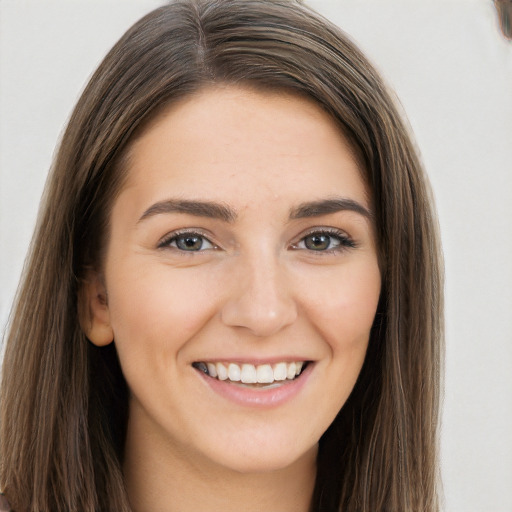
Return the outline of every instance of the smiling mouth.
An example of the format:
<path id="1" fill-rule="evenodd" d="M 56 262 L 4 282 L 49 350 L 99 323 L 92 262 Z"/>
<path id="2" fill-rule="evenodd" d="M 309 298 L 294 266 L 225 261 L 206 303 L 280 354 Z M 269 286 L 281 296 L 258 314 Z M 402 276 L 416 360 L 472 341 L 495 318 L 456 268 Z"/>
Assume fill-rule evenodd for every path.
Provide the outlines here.
<path id="1" fill-rule="evenodd" d="M 241 384 L 245 384 L 260 387 L 266 387 L 275 383 L 281 383 L 294 380 L 299 377 L 308 364 L 308 361 L 299 361 L 295 362 L 281 362 L 273 364 L 263 364 L 259 365 L 216 362 L 194 362 L 192 366 L 207 375 L 218 380 Z"/>

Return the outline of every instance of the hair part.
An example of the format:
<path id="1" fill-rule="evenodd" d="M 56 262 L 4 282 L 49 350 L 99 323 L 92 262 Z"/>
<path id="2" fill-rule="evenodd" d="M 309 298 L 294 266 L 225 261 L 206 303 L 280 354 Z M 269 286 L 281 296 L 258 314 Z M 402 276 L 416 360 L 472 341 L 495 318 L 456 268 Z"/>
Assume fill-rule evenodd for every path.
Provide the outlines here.
<path id="1" fill-rule="evenodd" d="M 166 106 L 207 87 L 230 84 L 270 91 L 288 91 L 311 98 L 334 118 L 360 157 L 373 204 L 382 275 L 382 292 L 365 363 L 351 396 L 320 441 L 317 481 L 313 501 L 314 511 L 438 511 L 438 431 L 442 350 L 442 268 L 437 224 L 428 183 L 406 129 L 386 88 L 364 56 L 339 29 L 300 3 L 292 0 L 178 0 L 147 15 L 130 28 L 104 59 L 84 91 L 70 119 L 47 182 L 37 226 L 14 309 L 6 346 L 1 389 L 0 484 L 17 512 L 34 511 L 103 510 L 130 511 L 121 469 L 128 408 L 128 391 L 113 344 L 102 348 L 91 345 L 80 327 L 79 302 L 81 283 L 91 269 L 100 271 L 108 236 L 110 210 L 126 178 L 130 144 Z"/>

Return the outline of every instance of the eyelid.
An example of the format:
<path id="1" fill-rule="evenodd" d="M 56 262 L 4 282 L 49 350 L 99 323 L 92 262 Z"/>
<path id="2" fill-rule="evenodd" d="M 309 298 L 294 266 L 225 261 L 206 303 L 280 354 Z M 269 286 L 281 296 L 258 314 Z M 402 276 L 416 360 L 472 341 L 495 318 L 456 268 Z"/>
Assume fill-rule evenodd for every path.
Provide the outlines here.
<path id="1" fill-rule="evenodd" d="M 338 228 L 320 226 L 318 227 L 311 228 L 299 235 L 294 243 L 290 244 L 292 249 L 303 250 L 313 253 L 322 254 L 326 254 L 344 251 L 350 249 L 356 248 L 358 244 L 356 242 L 347 232 Z M 322 235 L 322 234 L 337 238 L 340 243 L 335 248 L 315 251 L 307 248 L 298 247 L 298 244 L 304 241 L 308 236 L 315 235 Z"/>
<path id="2" fill-rule="evenodd" d="M 345 231 L 338 228 L 320 226 L 311 228 L 300 234 L 296 239 L 296 241 L 290 244 L 290 248 L 294 250 L 302 250 L 314 253 L 322 254 L 345 251 L 351 248 L 356 248 L 357 244 L 351 236 Z M 208 250 L 221 248 L 211 240 L 211 236 L 203 230 L 198 228 L 181 228 L 173 231 L 163 236 L 157 243 L 157 249 L 163 249 L 170 248 L 182 253 L 192 252 L 203 252 Z M 327 235 L 335 238 L 339 241 L 338 245 L 333 248 L 315 251 L 306 247 L 299 247 L 299 244 L 303 243 L 306 238 L 313 235 Z M 170 245 L 175 239 L 183 235 L 196 236 L 201 238 L 211 246 L 197 250 L 192 250 L 188 251 L 175 246 Z"/>
<path id="3" fill-rule="evenodd" d="M 157 246 L 158 249 L 162 249 L 171 248 L 183 253 L 190 252 L 202 252 L 206 250 L 216 249 L 220 247 L 211 240 L 211 236 L 207 234 L 202 230 L 197 228 L 183 228 L 171 232 L 165 235 L 158 241 Z M 174 239 L 184 235 L 196 236 L 200 237 L 211 245 L 210 247 L 196 251 L 186 251 L 176 247 L 170 245 Z"/>

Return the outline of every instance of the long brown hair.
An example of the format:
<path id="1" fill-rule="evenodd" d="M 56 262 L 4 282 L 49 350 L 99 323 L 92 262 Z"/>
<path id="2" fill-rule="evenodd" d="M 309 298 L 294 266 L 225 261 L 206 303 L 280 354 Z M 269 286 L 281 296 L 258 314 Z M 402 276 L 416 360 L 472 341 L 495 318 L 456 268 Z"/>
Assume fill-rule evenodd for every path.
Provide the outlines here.
<path id="1" fill-rule="evenodd" d="M 316 511 L 438 511 L 438 452 L 437 437 L 442 349 L 442 272 L 436 222 L 427 181 L 406 129 L 382 81 L 363 55 L 339 29 L 295 0 L 178 0 L 147 15 L 132 27 L 111 50 L 89 82 L 72 115 L 64 135 L 45 190 L 39 220 L 12 315 L 4 361 L 1 392 L 0 485 L 16 511 L 130 511 L 121 470 L 127 414 L 127 389 L 113 344 L 99 349 L 87 341 L 79 323 L 80 283 L 88 267 L 100 267 L 107 234 L 110 209 L 123 183 L 128 145 L 167 104 L 214 83 L 235 83 L 263 89 L 292 91 L 312 98 L 336 120 L 362 159 L 366 181 L 372 194 L 383 286 L 365 363 L 351 396 L 320 441 L 317 479 L 312 507 Z"/>

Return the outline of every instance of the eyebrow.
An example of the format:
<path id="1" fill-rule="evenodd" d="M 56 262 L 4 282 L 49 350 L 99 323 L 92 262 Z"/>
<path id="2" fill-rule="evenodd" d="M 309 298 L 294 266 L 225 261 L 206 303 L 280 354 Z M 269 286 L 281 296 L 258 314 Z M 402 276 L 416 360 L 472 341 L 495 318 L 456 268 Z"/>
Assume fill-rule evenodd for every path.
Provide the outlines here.
<path id="1" fill-rule="evenodd" d="M 331 198 L 333 199 L 328 199 L 303 203 L 292 209 L 290 213 L 290 219 L 297 219 L 320 216 L 335 213 L 341 211 L 351 211 L 361 215 L 369 220 L 373 219 L 373 212 L 358 202 L 347 198 Z"/>
<path id="2" fill-rule="evenodd" d="M 140 222 L 150 217 L 161 214 L 176 213 L 190 214 L 194 216 L 218 219 L 227 222 L 233 222 L 237 216 L 236 212 L 229 207 L 219 203 L 207 201 L 182 200 L 176 199 L 167 199 L 154 204 L 143 213 L 138 222 Z"/>
<path id="3" fill-rule="evenodd" d="M 202 217 L 217 219 L 230 223 L 236 220 L 238 213 L 228 206 L 217 202 L 193 200 L 168 199 L 156 203 L 151 206 L 143 213 L 138 222 L 160 214 L 179 213 Z M 351 211 L 357 213 L 370 220 L 373 218 L 373 213 L 368 209 L 358 202 L 347 198 L 334 198 L 302 203 L 290 210 L 289 218 L 292 220 L 320 216 L 335 213 L 341 211 Z"/>

